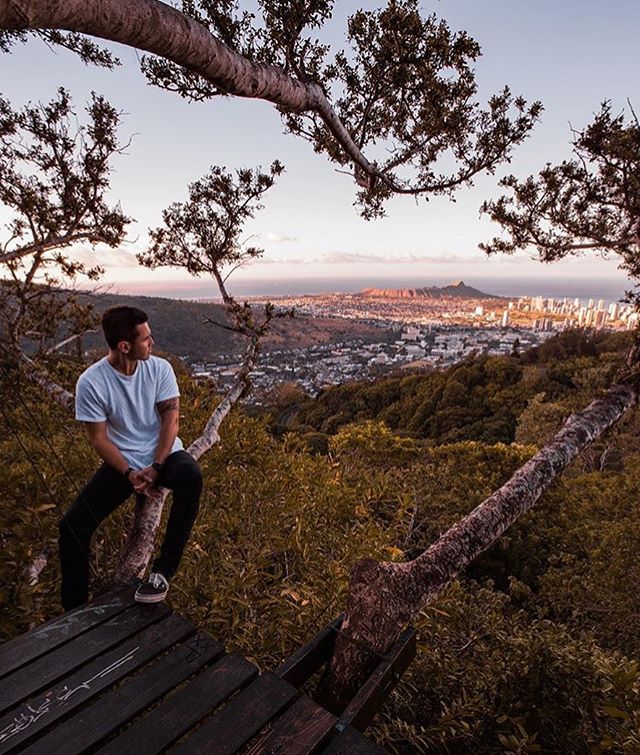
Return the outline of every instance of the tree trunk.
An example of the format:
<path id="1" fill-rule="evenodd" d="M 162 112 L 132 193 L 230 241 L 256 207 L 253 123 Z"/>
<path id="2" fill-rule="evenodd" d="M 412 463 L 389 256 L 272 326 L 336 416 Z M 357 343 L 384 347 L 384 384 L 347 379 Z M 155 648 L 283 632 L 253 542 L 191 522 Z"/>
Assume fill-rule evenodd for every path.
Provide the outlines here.
<path id="1" fill-rule="evenodd" d="M 134 523 L 130 531 L 117 568 L 112 578 L 115 583 L 129 583 L 143 574 L 153 554 L 155 546 L 155 536 L 160 520 L 164 504 L 169 493 L 167 489 L 161 488 L 157 497 L 153 499 L 142 499 L 136 507 Z M 212 414 L 201 436 L 186 449 L 196 460 L 219 441 L 219 427 L 234 405 L 247 392 L 249 385 L 249 374 L 255 365 L 258 351 L 258 338 L 253 338 L 248 346 L 243 365 L 234 382 Z"/>
<path id="2" fill-rule="evenodd" d="M 273 65 L 255 63 L 233 51 L 195 20 L 158 0 L 103 0 L 91 2 L 84 0 L 14 0 L 0 3 L 0 28 L 15 30 L 57 29 L 82 33 L 117 42 L 163 57 L 197 73 L 222 91 L 235 96 L 263 99 L 291 111 L 298 112 L 313 111 L 317 113 L 351 160 L 369 176 L 379 176 L 378 172 L 362 153 L 334 111 L 320 86 L 313 81 L 303 82 Z"/>
<path id="3" fill-rule="evenodd" d="M 389 649 L 412 618 L 432 602 L 449 583 L 471 562 L 494 543 L 511 524 L 532 507 L 553 481 L 577 456 L 580 452 L 617 422 L 639 399 L 636 385 L 624 384 L 611 388 L 604 397 L 593 402 L 583 411 L 568 418 L 563 427 L 533 458 L 526 463 L 498 490 L 444 534 L 415 560 L 407 563 L 381 563 L 370 560 L 359 561 L 353 568 L 346 615 L 342 628 L 343 635 L 338 636 L 332 660 L 320 683 L 319 694 L 325 706 L 334 711 L 341 711 L 375 665 L 379 654 L 383 654 Z"/>

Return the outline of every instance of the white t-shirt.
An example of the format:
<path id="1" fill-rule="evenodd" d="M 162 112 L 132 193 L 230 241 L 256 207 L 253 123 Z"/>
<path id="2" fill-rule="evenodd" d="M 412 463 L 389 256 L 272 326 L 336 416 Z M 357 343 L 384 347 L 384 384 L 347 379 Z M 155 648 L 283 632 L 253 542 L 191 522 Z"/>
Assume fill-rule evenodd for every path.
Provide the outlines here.
<path id="1" fill-rule="evenodd" d="M 155 403 L 180 396 L 174 372 L 168 361 L 151 355 L 148 360 L 139 360 L 135 372 L 128 376 L 116 370 L 105 357 L 86 369 L 79 377 L 76 388 L 76 420 L 90 422 L 107 422 L 107 436 L 118 448 L 131 467 L 137 469 L 149 466 L 153 461 L 158 442 L 161 423 L 161 418 Z M 184 448 L 180 439 L 176 438 L 171 453 Z"/>

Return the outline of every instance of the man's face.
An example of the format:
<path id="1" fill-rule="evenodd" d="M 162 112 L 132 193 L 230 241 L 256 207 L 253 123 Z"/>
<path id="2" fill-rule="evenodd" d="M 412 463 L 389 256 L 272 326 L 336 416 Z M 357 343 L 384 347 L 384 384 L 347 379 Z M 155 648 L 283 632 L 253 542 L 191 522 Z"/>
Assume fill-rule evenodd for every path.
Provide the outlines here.
<path id="1" fill-rule="evenodd" d="M 136 336 L 132 344 L 128 355 L 130 359 L 142 360 L 147 360 L 151 355 L 154 342 L 149 324 L 146 322 L 136 326 Z"/>

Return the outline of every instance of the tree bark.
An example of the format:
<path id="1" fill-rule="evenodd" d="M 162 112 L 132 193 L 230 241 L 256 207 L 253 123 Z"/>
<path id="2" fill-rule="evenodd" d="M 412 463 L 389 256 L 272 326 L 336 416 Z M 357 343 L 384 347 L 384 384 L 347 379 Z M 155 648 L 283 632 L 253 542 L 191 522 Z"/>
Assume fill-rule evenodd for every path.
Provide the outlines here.
<path id="1" fill-rule="evenodd" d="M 77 342 L 84 336 L 90 334 L 98 332 L 97 328 L 93 328 L 84 331 L 73 335 L 56 344 L 47 350 L 48 354 L 61 350 L 66 346 L 72 343 Z"/>
<path id="2" fill-rule="evenodd" d="M 153 554 L 155 543 L 155 536 L 160 520 L 164 504 L 169 493 L 168 489 L 160 488 L 155 498 L 143 499 L 136 508 L 134 523 L 130 531 L 117 568 L 112 578 L 115 583 L 129 583 L 143 574 Z M 196 460 L 219 441 L 219 427 L 237 401 L 245 394 L 249 387 L 249 374 L 256 364 L 258 349 L 258 338 L 256 335 L 249 343 L 243 364 L 234 382 L 212 414 L 202 434 L 186 449 Z"/>
<path id="3" fill-rule="evenodd" d="M 577 457 L 580 452 L 612 426 L 638 401 L 637 385 L 623 384 L 614 387 L 602 398 L 593 402 L 583 411 L 568 418 L 562 428 L 545 447 L 526 463 L 498 490 L 452 527 L 416 559 L 406 563 L 381 563 L 371 560 L 360 561 L 353 567 L 346 615 L 331 662 L 320 683 L 319 695 L 326 707 L 335 712 L 342 710 L 375 665 L 379 654 L 383 654 L 390 648 L 413 617 L 430 604 L 459 573 L 481 553 L 490 547 L 510 525 L 531 508 L 559 474 Z"/>
<path id="4" fill-rule="evenodd" d="M 50 238 L 44 241 L 26 245 L 10 251 L 6 251 L 0 254 L 0 263 L 6 263 L 23 258 L 32 254 L 42 254 L 47 251 L 60 249 L 74 244 L 80 241 L 88 241 L 93 244 L 102 243 L 109 243 L 108 239 L 100 234 L 95 232 L 87 232 L 85 233 L 71 233 L 56 237 Z M 0 17 L 3 11 L 0 8 Z"/>
<path id="5" fill-rule="evenodd" d="M 6 0 L 0 4 L 0 28 L 12 30 L 27 30 L 56 29 L 82 33 L 117 42 L 163 57 L 197 73 L 225 93 L 236 96 L 262 99 L 294 112 L 312 111 L 317 113 L 350 159 L 366 174 L 388 180 L 365 157 L 336 114 L 320 86 L 313 81 L 303 82 L 275 66 L 253 62 L 235 52 L 214 36 L 201 24 L 159 0 L 103 0 L 91 2 L 80 0 Z"/>
<path id="6" fill-rule="evenodd" d="M 35 587 L 38 583 L 40 575 L 46 566 L 48 562 L 50 554 L 48 551 L 42 551 L 35 556 L 25 569 L 25 578 L 29 587 Z"/>
<path id="7" fill-rule="evenodd" d="M 75 403 L 75 399 L 74 395 L 52 380 L 28 357 L 24 353 L 20 352 L 17 357 L 24 367 L 24 374 L 29 381 L 38 386 L 43 390 L 57 403 L 69 411 L 73 411 Z"/>

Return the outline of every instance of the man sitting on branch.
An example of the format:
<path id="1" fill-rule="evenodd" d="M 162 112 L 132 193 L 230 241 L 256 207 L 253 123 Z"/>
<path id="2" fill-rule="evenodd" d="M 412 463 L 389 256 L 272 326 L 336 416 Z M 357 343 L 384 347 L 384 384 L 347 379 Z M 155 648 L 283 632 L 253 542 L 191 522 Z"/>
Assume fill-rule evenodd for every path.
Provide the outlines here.
<path id="1" fill-rule="evenodd" d="M 157 496 L 159 486 L 173 490 L 173 500 L 165 537 L 158 557 L 154 562 L 148 580 L 137 588 L 135 600 L 149 604 L 161 601 L 167 596 L 170 580 L 176 572 L 198 511 L 202 485 L 202 477 L 197 461 L 186 452 L 178 436 L 179 422 L 179 390 L 174 372 L 168 360 L 152 356 L 154 342 L 146 313 L 134 307 L 118 306 L 107 310 L 102 316 L 102 327 L 109 349 L 108 354 L 83 372 L 78 380 L 76 390 L 76 419 L 84 423 L 91 443 L 104 462 L 85 486 L 60 523 L 60 557 L 62 577 L 61 599 L 66 611 L 88 601 L 90 540 L 99 523 L 127 500 L 133 492 L 149 497 Z"/>

